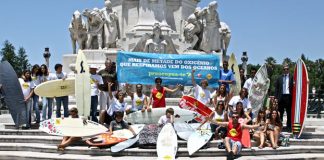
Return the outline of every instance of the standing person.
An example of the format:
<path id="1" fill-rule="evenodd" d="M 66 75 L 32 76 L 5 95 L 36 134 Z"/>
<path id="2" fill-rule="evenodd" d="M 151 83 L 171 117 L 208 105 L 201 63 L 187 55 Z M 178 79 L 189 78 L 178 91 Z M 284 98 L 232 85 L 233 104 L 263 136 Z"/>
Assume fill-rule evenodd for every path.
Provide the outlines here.
<path id="1" fill-rule="evenodd" d="M 40 68 L 38 64 L 36 64 L 32 67 L 31 76 L 32 82 L 34 86 L 35 87 L 40 84 Z M 39 96 L 35 94 L 33 94 L 32 98 L 33 108 L 34 112 L 35 110 L 36 118 L 36 123 L 38 124 L 40 123 L 40 119 L 39 102 Z"/>
<path id="2" fill-rule="evenodd" d="M 100 91 L 103 84 L 103 81 L 101 76 L 96 73 L 97 69 L 98 68 L 94 65 L 90 65 L 90 75 L 91 93 L 91 108 L 90 112 L 91 120 L 95 122 L 98 122 L 98 119 L 96 115 L 97 111 L 98 101 L 99 89 Z"/>
<path id="3" fill-rule="evenodd" d="M 99 75 L 102 77 L 103 81 L 102 90 L 100 93 L 99 100 L 100 110 L 107 110 L 109 106 L 108 91 L 108 84 L 109 82 L 113 84 L 112 89 L 111 87 L 112 92 L 116 92 L 118 89 L 118 85 L 116 69 L 113 66 L 113 64 L 111 60 L 110 59 L 106 59 L 105 64 L 105 69 L 99 71 L 98 74 Z"/>
<path id="4" fill-rule="evenodd" d="M 166 92 L 174 93 L 175 92 L 179 89 L 181 85 L 178 84 L 176 88 L 174 89 L 170 89 L 161 85 L 162 84 L 162 80 L 159 76 L 158 78 L 155 78 L 155 87 L 151 90 L 151 94 L 149 100 L 149 107 L 147 111 L 149 111 L 150 113 L 151 109 L 150 107 L 152 104 L 152 108 L 165 108 L 166 106 L 165 96 Z"/>
<path id="5" fill-rule="evenodd" d="M 288 65 L 284 65 L 283 70 L 283 74 L 277 78 L 275 85 L 275 97 L 279 100 L 278 111 L 279 111 L 281 116 L 280 117 L 281 121 L 283 121 L 283 118 L 284 112 L 286 109 L 287 117 L 287 131 L 290 132 L 291 132 L 291 113 L 292 97 L 293 81 L 293 77 L 289 72 L 289 67 Z"/>
<path id="6" fill-rule="evenodd" d="M 119 90 L 118 90 L 114 96 L 112 92 L 112 86 L 113 88 L 114 84 L 110 82 L 108 82 L 108 93 L 110 104 L 109 108 L 106 110 L 102 110 L 100 113 L 100 115 L 99 120 L 100 124 L 106 125 L 106 126 L 110 125 L 111 121 L 113 121 L 114 120 L 115 112 L 118 111 L 124 112 L 126 110 L 127 104 L 124 99 L 126 94 Z"/>
<path id="7" fill-rule="evenodd" d="M 129 90 L 130 88 L 130 87 L 127 83 L 126 86 L 126 93 L 130 96 L 132 101 L 132 105 L 131 108 L 127 108 L 126 111 L 127 114 L 141 110 L 143 112 L 147 109 L 148 105 L 148 103 L 147 96 L 143 94 L 142 90 L 143 86 L 142 84 L 137 84 L 136 87 L 136 92 L 134 93 Z"/>
<path id="8" fill-rule="evenodd" d="M 244 74 L 245 70 L 242 68 L 239 70 L 241 83 L 241 87 L 242 89 L 246 81 L 246 76 Z"/>
<path id="9" fill-rule="evenodd" d="M 52 113 L 53 98 L 42 97 L 42 120 L 51 119 Z M 42 64 L 40 68 L 40 78 L 39 76 L 40 83 L 43 83 L 47 81 L 49 77 L 49 74 L 47 66 L 44 64 Z M 47 119 L 46 117 L 47 114 Z"/>
<path id="10" fill-rule="evenodd" d="M 68 117 L 69 116 L 68 105 L 68 96 L 64 96 L 60 97 L 55 97 L 56 103 L 56 117 L 59 118 L 61 117 L 61 105 L 63 102 L 64 113 L 64 117 Z M 51 73 L 49 76 L 49 80 L 53 80 L 60 79 L 65 80 L 67 78 L 67 74 L 64 72 L 62 72 L 62 64 L 56 64 L 54 68 L 55 69 L 55 73 Z"/>
<path id="11" fill-rule="evenodd" d="M 200 87 L 198 84 L 197 85 L 195 80 L 194 77 L 195 70 L 192 70 L 191 78 L 193 86 L 194 86 L 194 97 L 205 105 L 207 105 L 207 106 L 212 103 L 210 90 L 207 89 L 208 83 L 209 82 L 205 79 L 201 80 Z"/>
<path id="12" fill-rule="evenodd" d="M 256 68 L 252 67 L 254 68 L 251 68 L 250 73 L 250 78 L 248 78 L 244 84 L 243 88 L 244 88 L 248 89 L 248 93 L 249 92 L 252 86 L 253 78 L 254 78 L 257 71 Z"/>
<path id="13" fill-rule="evenodd" d="M 29 70 L 25 70 L 21 78 L 19 78 L 19 80 L 22 90 L 24 97 L 24 101 L 26 105 L 27 109 L 26 115 L 27 119 L 26 125 L 21 128 L 23 129 L 29 129 L 31 126 L 31 112 L 32 102 L 31 98 L 33 94 L 34 84 L 32 82 L 31 75 L 31 71 Z"/>
<path id="14" fill-rule="evenodd" d="M 218 82 L 219 82 L 219 85 L 224 84 L 225 84 L 227 92 L 231 91 L 230 90 L 230 86 L 229 85 L 233 83 L 234 81 L 235 83 L 235 79 L 234 76 L 233 71 L 228 69 L 228 61 L 224 60 L 223 63 L 223 69 L 220 69 L 220 78 Z"/>
<path id="15" fill-rule="evenodd" d="M 224 122 L 212 121 L 212 123 L 214 123 L 217 125 L 219 125 L 227 128 L 227 135 L 225 139 L 225 143 L 227 154 L 227 159 L 233 159 L 239 154 L 242 149 L 242 142 L 241 144 L 242 136 L 243 132 L 242 134 L 243 129 L 254 129 L 259 127 L 259 125 L 248 125 L 240 123 L 239 122 L 239 117 L 238 113 L 234 112 L 233 113 L 232 118 L 233 119 L 228 122 Z"/>

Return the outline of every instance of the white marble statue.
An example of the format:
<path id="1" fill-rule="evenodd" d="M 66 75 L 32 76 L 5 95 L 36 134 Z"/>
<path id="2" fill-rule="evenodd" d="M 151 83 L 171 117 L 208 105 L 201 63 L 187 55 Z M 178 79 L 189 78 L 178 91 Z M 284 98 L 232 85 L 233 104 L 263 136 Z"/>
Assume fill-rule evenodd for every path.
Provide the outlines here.
<path id="1" fill-rule="evenodd" d="M 186 42 L 191 44 L 191 45 L 188 49 L 190 50 L 195 49 L 199 49 L 195 46 L 197 46 L 197 42 L 198 43 L 202 28 L 202 24 L 200 20 L 199 21 L 199 16 L 198 14 L 200 10 L 199 6 L 198 8 L 195 9 L 194 13 L 191 14 L 187 19 L 187 21 L 185 21 L 184 28 L 184 32 L 183 32 L 185 39 Z"/>
<path id="2" fill-rule="evenodd" d="M 117 39 L 120 39 L 120 31 L 118 18 L 117 13 L 116 11 L 113 11 L 111 2 L 110 0 L 106 0 L 105 2 L 105 6 L 101 11 L 103 15 L 105 23 L 104 24 L 104 38 L 105 44 L 104 48 L 106 49 L 111 48 L 116 48 L 116 43 Z"/>
<path id="3" fill-rule="evenodd" d="M 208 7 L 203 9 L 200 13 L 198 13 L 202 18 L 204 26 L 203 27 L 202 39 L 200 43 L 200 49 L 208 53 L 213 51 L 220 52 L 221 50 L 221 37 L 219 29 L 221 28 L 219 17 L 217 11 L 216 12 L 217 6 L 218 6 L 216 1 L 212 1 L 214 2 L 209 3 Z"/>
<path id="4" fill-rule="evenodd" d="M 223 55 L 225 56 L 227 52 L 227 49 L 229 45 L 231 37 L 231 31 L 228 25 L 224 22 L 220 22 L 221 26 L 220 30 L 221 34 L 221 47 L 223 51 Z"/>
<path id="5" fill-rule="evenodd" d="M 73 54 L 76 54 L 76 42 L 78 45 L 79 49 L 85 49 L 86 45 L 87 37 L 87 31 L 86 26 L 82 18 L 81 14 L 77 9 L 73 14 L 72 19 L 70 23 L 69 28 L 72 45 L 73 50 Z"/>
<path id="6" fill-rule="evenodd" d="M 162 27 L 167 25 L 166 19 L 166 15 L 165 11 L 166 7 L 166 0 L 139 0 L 139 18 L 137 26 L 138 25 L 150 25 L 154 23 L 160 23 Z M 152 21 L 153 20 L 155 21 Z"/>
<path id="7" fill-rule="evenodd" d="M 103 31 L 104 19 L 99 9 L 97 8 L 92 9 L 94 10 L 85 9 L 83 12 L 83 17 L 84 15 L 87 19 L 87 29 L 88 37 L 86 45 L 87 50 L 88 49 L 102 49 L 102 42 L 103 44 L 102 37 Z M 95 47 L 92 42 L 94 38 L 97 38 L 98 47 Z"/>
<path id="8" fill-rule="evenodd" d="M 163 53 L 176 54 L 177 52 L 171 38 L 170 37 L 166 35 L 162 35 L 161 27 L 159 23 L 155 23 L 153 27 L 153 34 L 145 34 L 141 39 L 136 45 L 133 51 L 136 52 L 158 53 Z"/>

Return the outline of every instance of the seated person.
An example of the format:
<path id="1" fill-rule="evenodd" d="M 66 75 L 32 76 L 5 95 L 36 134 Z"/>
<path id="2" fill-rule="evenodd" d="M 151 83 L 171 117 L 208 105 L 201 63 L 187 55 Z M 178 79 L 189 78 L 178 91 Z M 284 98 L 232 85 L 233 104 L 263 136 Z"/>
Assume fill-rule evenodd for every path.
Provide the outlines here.
<path id="1" fill-rule="evenodd" d="M 81 137 L 63 137 L 63 139 L 61 143 L 61 144 L 58 145 L 57 149 L 61 151 L 64 151 L 67 146 L 74 142 L 81 140 Z M 70 118 L 79 118 L 78 113 L 78 112 L 77 108 L 74 107 L 69 110 Z"/>
<path id="2" fill-rule="evenodd" d="M 270 119 L 267 119 L 267 130 L 266 132 L 267 136 L 270 140 L 272 148 L 275 149 L 279 148 L 278 144 L 280 133 L 282 129 L 282 123 L 280 119 L 279 112 L 276 110 L 272 110 L 271 113 Z"/>
<path id="3" fill-rule="evenodd" d="M 132 101 L 132 104 L 131 108 L 127 108 L 126 111 L 127 114 L 141 110 L 143 113 L 147 108 L 148 103 L 147 99 L 147 96 L 143 94 L 142 90 L 143 86 L 142 84 L 137 84 L 136 87 L 136 92 L 130 92 L 130 87 L 127 83 L 126 86 L 126 93 L 130 96 Z"/>
<path id="4" fill-rule="evenodd" d="M 173 108 L 169 108 L 166 110 L 166 114 L 160 117 L 159 121 L 158 122 L 159 125 L 164 125 L 168 123 L 169 123 L 173 124 L 174 122 L 174 110 Z"/>
<path id="5" fill-rule="evenodd" d="M 133 134 L 133 135 L 137 135 L 136 134 L 132 128 L 132 127 L 128 125 L 128 123 L 123 120 L 124 114 L 124 112 L 118 111 L 116 111 L 114 115 L 115 115 L 115 120 L 111 121 L 109 128 L 109 131 L 112 135 L 113 133 L 113 131 L 125 129 L 129 129 Z"/>
<path id="6" fill-rule="evenodd" d="M 256 140 L 259 145 L 258 148 L 260 149 L 264 148 L 266 139 L 266 133 L 265 135 L 266 129 L 266 125 L 265 120 L 266 122 L 265 116 L 265 112 L 264 110 L 260 110 L 258 113 L 258 114 L 257 118 L 254 119 L 253 124 L 256 125 L 261 125 L 261 126 L 254 130 L 254 132 L 253 136 L 255 140 Z"/>

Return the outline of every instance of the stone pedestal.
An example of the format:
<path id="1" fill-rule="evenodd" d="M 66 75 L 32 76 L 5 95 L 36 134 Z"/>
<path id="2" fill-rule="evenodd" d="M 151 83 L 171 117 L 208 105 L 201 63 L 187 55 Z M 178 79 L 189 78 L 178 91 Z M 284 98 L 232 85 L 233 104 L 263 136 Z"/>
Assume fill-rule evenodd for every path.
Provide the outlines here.
<path id="1" fill-rule="evenodd" d="M 83 50 L 84 53 L 87 59 L 87 61 L 89 65 L 92 64 L 96 65 L 98 68 L 98 70 L 105 68 L 105 66 L 104 64 L 106 59 L 108 58 L 112 60 L 114 62 L 116 62 L 117 54 L 118 50 L 120 50 L 121 49 L 114 48 L 110 48 L 107 50 Z M 64 57 L 63 58 L 62 62 L 63 66 L 63 72 L 66 72 L 69 76 L 70 77 L 74 76 L 75 65 L 77 54 L 66 54 L 62 56 Z"/>

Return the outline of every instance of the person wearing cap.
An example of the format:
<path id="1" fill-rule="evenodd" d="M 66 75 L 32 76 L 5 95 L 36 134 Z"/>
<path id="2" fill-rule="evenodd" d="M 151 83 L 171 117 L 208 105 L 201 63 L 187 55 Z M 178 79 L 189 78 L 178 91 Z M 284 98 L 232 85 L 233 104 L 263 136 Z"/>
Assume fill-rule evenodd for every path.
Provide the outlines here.
<path id="1" fill-rule="evenodd" d="M 283 118 L 284 112 L 286 109 L 287 115 L 287 131 L 290 132 L 291 132 L 291 113 L 292 95 L 293 81 L 293 77 L 289 72 L 289 68 L 288 64 L 285 64 L 283 68 L 283 74 L 277 78 L 275 85 L 275 96 L 279 101 L 278 107 L 278 111 L 279 111 L 281 116 L 280 117 L 281 121 L 283 121 Z"/>
<path id="2" fill-rule="evenodd" d="M 97 74 L 97 66 L 93 64 L 89 66 L 90 71 L 90 75 L 91 93 L 91 108 L 90 112 L 91 120 L 95 122 L 98 122 L 98 119 L 96 115 L 97 111 L 98 101 L 99 90 L 102 90 L 103 81 L 101 76 Z"/>

